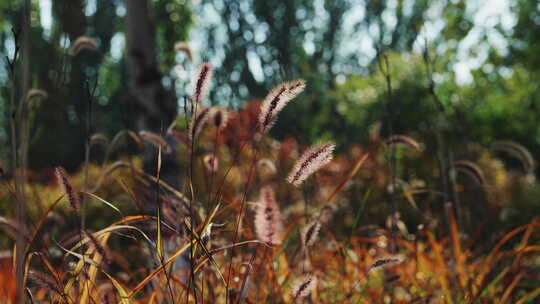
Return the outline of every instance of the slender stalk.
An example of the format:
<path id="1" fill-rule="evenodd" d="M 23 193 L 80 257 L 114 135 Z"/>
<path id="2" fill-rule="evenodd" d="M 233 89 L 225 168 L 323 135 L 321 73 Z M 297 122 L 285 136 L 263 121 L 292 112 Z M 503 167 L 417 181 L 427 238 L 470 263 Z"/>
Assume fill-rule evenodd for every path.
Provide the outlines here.
<path id="1" fill-rule="evenodd" d="M 439 125 L 435 128 L 437 144 L 439 149 L 438 156 L 439 167 L 441 178 L 441 182 L 444 204 L 451 204 L 453 210 L 457 215 L 457 219 L 458 227 L 461 227 L 460 215 L 461 213 L 458 204 L 458 198 L 455 187 L 455 180 L 450 174 L 450 170 L 452 166 L 453 156 L 451 145 L 446 144 L 445 139 L 451 138 L 451 135 L 448 129 L 450 122 L 446 115 L 445 108 L 441 100 L 435 90 L 435 83 L 433 77 L 433 71 L 432 62 L 430 58 L 427 44 L 427 40 L 424 52 L 424 60 L 429 80 L 429 86 L 428 90 L 432 98 L 439 113 Z M 450 225 L 450 215 L 445 207 L 445 214 L 448 226 Z"/>
<path id="2" fill-rule="evenodd" d="M 24 238 L 24 207 L 22 198 L 22 194 L 20 174 L 17 169 L 19 160 L 17 146 L 17 129 L 19 121 L 18 108 L 16 101 L 16 73 L 15 69 L 16 63 L 19 57 L 20 45 L 20 30 L 12 28 L 12 32 L 15 43 L 15 49 L 12 59 L 6 56 L 9 72 L 10 94 L 10 118 L 10 130 L 11 142 L 10 146 L 11 154 L 11 169 L 14 182 L 17 224 L 20 229 L 17 234 L 16 241 L 16 250 L 15 254 L 16 260 L 15 270 L 16 278 L 16 297 L 18 301 L 22 300 L 24 285 L 23 276 L 25 239 Z"/>
<path id="3" fill-rule="evenodd" d="M 193 185 L 194 156 L 194 150 L 196 138 L 195 136 L 192 136 L 190 142 L 190 147 L 189 151 L 190 155 L 189 176 L 190 200 L 189 204 L 190 222 L 191 226 L 190 241 L 191 243 L 195 239 L 194 234 L 195 224 L 194 217 L 193 203 L 195 196 Z M 189 301 L 189 289 L 191 288 L 191 284 L 193 284 L 193 292 L 195 303 L 198 303 L 195 280 L 195 265 L 194 246 L 190 246 L 190 275 L 188 281 L 188 291 L 186 294 L 186 303 L 190 302 Z M 198 104 L 195 100 L 191 100 L 190 105 L 192 110 L 191 113 L 193 118 L 196 119 Z"/>
<path id="4" fill-rule="evenodd" d="M 235 230 L 233 240 L 233 244 L 237 242 L 238 238 L 238 234 L 241 223 L 245 209 L 245 206 L 247 201 L 247 197 L 251 183 L 259 152 L 259 151 L 254 143 L 255 148 L 255 152 L 253 156 L 252 162 L 250 166 L 247 180 L 245 186 L 241 201 L 240 211 L 235 225 Z M 231 253 L 229 265 L 228 270 L 228 277 L 226 289 L 226 303 L 229 303 L 229 291 L 228 293 L 230 283 L 234 253 L 235 249 L 233 246 Z"/>
<path id="5" fill-rule="evenodd" d="M 386 86 L 387 100 L 385 104 L 386 110 L 388 130 L 388 136 L 390 137 L 394 135 L 393 120 L 394 122 L 395 117 L 393 101 L 393 92 L 390 69 L 388 58 L 385 53 L 379 53 L 379 68 L 385 79 Z M 395 253 L 397 248 L 396 247 L 395 233 L 396 227 L 396 220 L 397 205 L 395 200 L 390 193 L 387 195 L 390 202 L 391 210 L 390 247 L 390 253 Z M 391 153 L 389 164 L 390 170 L 390 182 L 393 189 L 397 189 L 397 153 L 395 145 L 390 145 Z"/>

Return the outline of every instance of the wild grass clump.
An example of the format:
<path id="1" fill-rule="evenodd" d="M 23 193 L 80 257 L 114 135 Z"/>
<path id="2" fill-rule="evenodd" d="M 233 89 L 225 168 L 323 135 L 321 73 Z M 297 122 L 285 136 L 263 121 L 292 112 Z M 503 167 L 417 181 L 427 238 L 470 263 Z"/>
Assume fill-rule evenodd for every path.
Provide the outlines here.
<path id="1" fill-rule="evenodd" d="M 255 101 L 239 111 L 204 105 L 211 80 L 212 67 L 205 62 L 197 71 L 190 100 L 192 110 L 177 117 L 188 126 L 174 122 L 163 135 L 145 130 L 124 130 L 111 140 L 99 132 L 89 138 L 93 148 L 100 146 L 105 150 L 105 158 L 92 159 L 70 177 L 60 166 L 45 175 L 45 183 L 32 182 L 25 188 L 29 205 L 34 204 L 25 239 L 24 298 L 31 303 L 447 303 L 516 303 L 535 303 L 540 295 L 538 286 L 540 221 L 534 218 L 507 231 L 486 231 L 483 227 L 497 224 L 500 207 L 489 203 L 499 186 L 526 182 L 493 165 L 498 161 L 487 148 L 478 153 L 463 153 L 443 172 L 436 166 L 429 145 L 424 145 L 420 136 L 386 135 L 376 129 L 367 144 L 338 147 L 332 142 L 301 146 L 293 137 L 277 142 L 268 134 L 283 108 L 310 86 L 303 80 L 293 80 L 277 85 L 262 102 Z M 1 282 L 13 281 L 14 243 L 19 229 L 17 221 L 1 216 L 0 227 L 8 233 L 0 256 Z M 155 175 L 145 172 L 136 152 L 114 161 L 114 153 L 127 148 L 126 138 L 142 151 L 150 146 L 157 152 L 158 166 Z M 520 145 L 498 142 L 493 149 L 514 155 L 522 161 L 525 175 L 533 174 L 534 160 Z M 163 154 L 176 156 L 181 169 L 177 176 L 179 188 L 160 178 Z M 3 284 L 0 290 L 0 303 L 16 303 L 13 284 Z M 438 181 L 444 173 L 454 179 L 454 196 L 442 193 Z M 13 180 L 3 180 L 5 187 L 0 194 L 4 203 L 14 199 Z M 94 47 L 92 41 L 82 41 L 72 52 Z M 81 211 L 86 211 L 86 227 L 80 225 Z M 460 202 L 458 208 L 442 197 Z M 474 183 L 457 173 L 465 173 Z"/>

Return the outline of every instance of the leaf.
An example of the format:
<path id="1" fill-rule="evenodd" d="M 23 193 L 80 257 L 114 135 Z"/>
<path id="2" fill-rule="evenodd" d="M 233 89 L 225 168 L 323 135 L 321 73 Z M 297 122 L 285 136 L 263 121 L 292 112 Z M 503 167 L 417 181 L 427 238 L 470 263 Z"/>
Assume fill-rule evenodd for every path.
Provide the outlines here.
<path id="1" fill-rule="evenodd" d="M 356 175 L 358 171 L 362 166 L 369 156 L 369 153 L 367 153 L 360 157 L 356 163 L 354 168 L 349 173 L 340 183 L 329 196 L 326 200 L 328 204 L 343 187 L 346 183 Z"/>
<path id="2" fill-rule="evenodd" d="M 111 203 L 110 203 L 104 199 L 92 193 L 84 191 L 82 191 L 80 192 L 86 195 L 90 196 L 102 202 L 113 209 L 114 210 L 118 212 L 122 217 L 124 216 L 120 210 L 115 206 Z"/>
<path id="3" fill-rule="evenodd" d="M 103 272 L 110 280 L 111 281 L 118 292 L 120 296 L 121 300 L 121 303 L 126 304 L 131 304 L 130 299 L 130 293 L 126 292 L 126 290 L 122 287 L 120 283 L 118 282 L 111 276 L 105 272 Z"/>
<path id="4" fill-rule="evenodd" d="M 156 269 L 139 283 L 136 287 L 132 289 L 130 293 L 128 294 L 128 298 L 134 297 L 133 296 L 133 295 L 142 289 L 147 284 L 157 275 L 161 272 L 172 262 L 179 256 L 185 252 L 191 245 L 195 243 L 195 241 L 186 244 L 179 249 L 168 259 L 161 266 Z"/>

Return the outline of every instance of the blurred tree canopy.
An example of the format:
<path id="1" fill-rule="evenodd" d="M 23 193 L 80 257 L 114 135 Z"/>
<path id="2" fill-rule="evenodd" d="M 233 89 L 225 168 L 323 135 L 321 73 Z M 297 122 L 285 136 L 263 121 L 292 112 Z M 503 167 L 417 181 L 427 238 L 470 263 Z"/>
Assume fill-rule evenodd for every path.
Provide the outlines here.
<path id="1" fill-rule="evenodd" d="M 537 80 L 540 72 L 539 49 L 540 11 L 536 1 L 528 0 L 502 2 L 492 6 L 482 1 L 423 1 L 403 0 L 381 1 L 317 0 L 264 1 L 256 0 L 132 0 L 135 6 L 146 8 L 150 22 L 131 32 L 138 34 L 146 27 L 153 27 L 148 37 L 152 37 L 153 50 L 144 62 L 134 48 L 141 38 L 129 39 L 129 5 L 124 1 L 73 0 L 69 1 L 33 0 L 30 13 L 31 69 L 29 75 L 30 87 L 46 90 L 50 97 L 33 105 L 31 114 L 30 165 L 34 170 L 59 164 L 75 169 L 84 158 L 85 125 L 87 118 L 92 120 L 92 133 L 99 132 L 112 136 L 122 129 L 150 129 L 158 132 L 182 107 L 192 72 L 201 61 L 209 61 L 217 68 L 209 102 L 238 108 L 251 98 L 262 98 L 279 82 L 295 78 L 305 78 L 309 86 L 299 101 L 287 108 L 273 131 L 276 137 L 295 136 L 306 143 L 330 137 L 341 144 L 365 141 L 370 125 L 384 118 L 385 82 L 378 68 L 378 53 L 389 54 L 395 112 L 393 126 L 401 133 L 428 133 L 436 110 L 429 90 L 430 76 L 422 54 L 426 48 L 432 59 L 431 67 L 436 91 L 456 125 L 467 132 L 463 135 L 486 144 L 496 139 L 510 139 L 519 142 L 536 154 L 540 151 L 540 136 Z M 21 28 L 23 8 L 22 1 L 6 0 L 0 3 L 0 47 L 6 57 L 12 57 L 16 46 L 11 28 Z M 1 127 L 0 140 L 7 148 L 9 140 L 9 75 L 7 65 L 3 64 L 0 68 Z M 98 52 L 83 52 L 74 58 L 67 54 L 69 46 L 81 35 L 92 37 L 99 45 Z M 149 93 L 136 75 L 149 61 L 152 69 L 143 69 L 159 93 Z M 190 44 L 194 60 L 173 48 L 178 40 Z M 8 163 L 9 153 L 5 148 L 0 156 Z M 149 109 L 143 102 L 146 95 L 151 96 Z M 89 99 L 91 103 L 91 117 L 87 115 Z M 154 116 L 152 109 L 162 108 Z"/>

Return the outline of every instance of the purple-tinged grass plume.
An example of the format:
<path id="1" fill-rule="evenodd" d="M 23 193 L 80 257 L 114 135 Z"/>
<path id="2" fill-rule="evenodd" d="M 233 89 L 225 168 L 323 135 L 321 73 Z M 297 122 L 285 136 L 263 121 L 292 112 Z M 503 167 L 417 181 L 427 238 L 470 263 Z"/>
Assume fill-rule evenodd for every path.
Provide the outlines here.
<path id="1" fill-rule="evenodd" d="M 97 144 L 101 144 L 105 146 L 106 147 L 108 147 L 110 142 L 106 135 L 99 133 L 95 133 L 97 134 L 93 134 L 90 138 L 90 145 L 92 146 Z"/>
<path id="2" fill-rule="evenodd" d="M 421 151 L 421 147 L 419 143 L 411 137 L 402 135 L 395 135 L 388 138 L 385 142 L 385 143 L 388 147 L 396 145 L 402 145 L 413 149 L 419 151 Z"/>
<path id="3" fill-rule="evenodd" d="M 203 161 L 205 167 L 208 172 L 217 172 L 217 171 L 219 167 L 219 162 L 217 158 L 213 155 L 211 154 L 207 154 L 209 155 L 204 156 Z"/>
<path id="4" fill-rule="evenodd" d="M 213 71 L 212 66 L 208 63 L 202 63 L 199 67 L 195 78 L 195 82 L 193 88 L 192 101 L 197 103 L 202 101 L 207 93 L 208 89 L 211 79 Z"/>
<path id="5" fill-rule="evenodd" d="M 149 131 L 140 131 L 139 134 L 140 137 L 154 145 L 156 147 L 161 147 L 165 153 L 170 153 L 172 152 L 172 148 L 168 144 L 161 136 Z"/>
<path id="6" fill-rule="evenodd" d="M 367 272 L 369 272 L 374 269 L 382 267 L 384 267 L 401 263 L 402 261 L 402 259 L 397 257 L 390 257 L 388 258 L 384 258 L 376 260 L 374 263 L 367 268 Z"/>
<path id="7" fill-rule="evenodd" d="M 47 274 L 40 272 L 32 270 L 28 272 L 28 275 L 29 279 L 42 288 L 52 293 L 56 293 L 60 295 L 64 294 L 63 293 L 63 289 L 59 282 L 51 276 Z"/>
<path id="8" fill-rule="evenodd" d="M 64 168 L 60 167 L 56 167 L 55 172 L 56 178 L 57 176 L 57 181 L 63 190 L 66 194 L 69 202 L 73 210 L 77 212 L 80 210 L 81 203 L 79 193 L 75 191 L 69 180 L 68 175 Z"/>
<path id="9" fill-rule="evenodd" d="M 301 235 L 302 245 L 305 249 L 313 245 L 316 241 L 318 237 L 320 229 L 321 229 L 321 223 L 317 220 L 316 220 L 307 224 L 302 230 Z"/>
<path id="10" fill-rule="evenodd" d="M 260 197 L 259 199 L 254 222 L 257 237 L 261 240 L 272 245 L 277 245 L 281 243 L 282 232 L 283 230 L 281 213 L 278 204 L 275 199 L 274 190 L 269 186 L 265 186 L 260 191 Z"/>
<path id="11" fill-rule="evenodd" d="M 517 143 L 510 141 L 495 141 L 491 146 L 491 150 L 498 151 L 506 153 L 515 157 L 521 162 L 524 169 L 526 173 L 533 173 L 536 166 L 535 161 L 531 153 L 523 146 Z"/>
<path id="12" fill-rule="evenodd" d="M 214 127 L 222 129 L 226 127 L 227 126 L 228 118 L 228 111 L 225 109 L 221 107 L 214 107 L 212 108 L 211 119 L 211 123 L 212 123 Z"/>
<path id="13" fill-rule="evenodd" d="M 267 158 L 263 158 L 265 159 L 261 159 L 257 162 L 257 166 L 260 171 L 262 171 L 267 172 L 267 173 L 272 175 L 276 173 L 277 171 L 277 169 L 273 161 Z"/>
<path id="14" fill-rule="evenodd" d="M 48 98 L 48 94 L 46 91 L 38 89 L 32 89 L 28 91 L 26 100 L 28 101 L 26 102 L 30 102 L 34 100 L 41 99 L 46 99 Z"/>
<path id="15" fill-rule="evenodd" d="M 68 51 L 68 54 L 73 57 L 78 55 L 81 51 L 86 50 L 95 51 L 98 49 L 98 45 L 96 41 L 93 39 L 89 37 L 85 36 L 79 36 L 74 42 L 71 46 Z"/>
<path id="16" fill-rule="evenodd" d="M 192 143 L 197 137 L 208 120 L 210 116 L 211 112 L 211 108 L 207 107 L 203 107 L 196 115 L 193 115 L 188 129 L 188 138 Z"/>
<path id="17" fill-rule="evenodd" d="M 302 156 L 296 163 L 293 169 L 288 176 L 287 181 L 297 187 L 312 174 L 331 161 L 333 157 L 333 151 L 335 148 L 335 143 L 327 143 L 322 145 L 314 146 L 307 150 Z"/>
<path id="18" fill-rule="evenodd" d="M 259 115 L 259 130 L 263 133 L 267 132 L 272 126 L 277 118 L 277 116 L 281 110 L 285 107 L 287 103 L 293 99 L 305 89 L 305 81 L 301 79 L 280 84 L 269 93 L 262 103 Z"/>
<path id="19" fill-rule="evenodd" d="M 462 172 L 466 174 L 472 178 L 478 185 L 482 186 L 486 183 L 484 175 L 482 169 L 472 162 L 464 160 L 459 160 L 461 161 L 455 161 L 452 165 L 454 169 L 458 172 Z"/>
<path id="20" fill-rule="evenodd" d="M 100 242 L 94 234 L 90 232 L 86 231 L 84 231 L 85 236 L 88 238 L 89 243 L 95 252 L 99 253 L 106 264 L 110 264 L 111 260 L 110 255 L 106 248 L 102 246 Z"/>
<path id="21" fill-rule="evenodd" d="M 295 300 L 301 300 L 305 298 L 316 288 L 317 282 L 317 277 L 313 275 L 307 274 L 303 276 L 295 280 L 295 281 L 292 288 L 292 294 Z"/>

